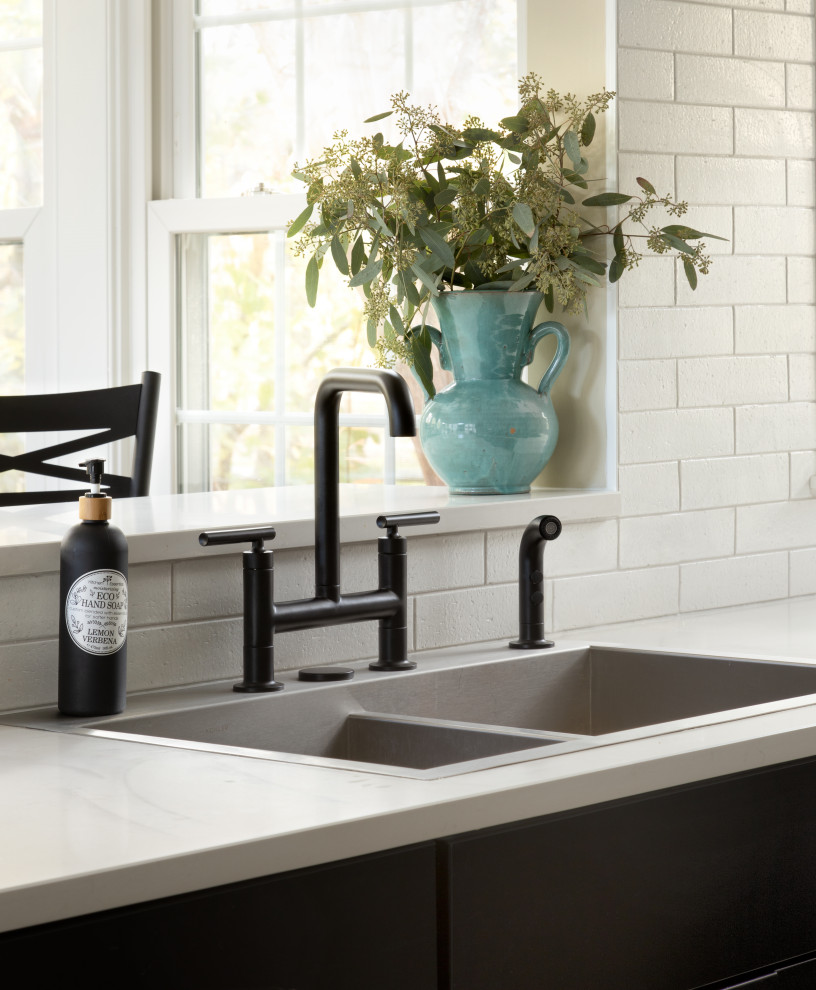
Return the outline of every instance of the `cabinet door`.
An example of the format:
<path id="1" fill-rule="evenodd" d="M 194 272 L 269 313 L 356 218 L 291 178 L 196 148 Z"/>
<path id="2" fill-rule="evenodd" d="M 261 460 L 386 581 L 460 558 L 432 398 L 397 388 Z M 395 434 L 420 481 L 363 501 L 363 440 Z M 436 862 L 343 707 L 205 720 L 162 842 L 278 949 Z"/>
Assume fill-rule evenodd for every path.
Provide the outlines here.
<path id="1" fill-rule="evenodd" d="M 446 880 L 444 919 L 448 957 L 442 961 L 452 990 L 540 990 L 551 987 L 560 990 L 683 990 L 715 984 L 726 987 L 729 975 L 767 969 L 779 960 L 804 955 L 816 948 L 816 763 L 803 761 L 453 838 L 441 843 L 440 875 Z"/>
<path id="2" fill-rule="evenodd" d="M 28 972 L 37 986 L 135 987 L 198 990 L 229 988 L 284 990 L 436 990 L 435 859 L 433 843 L 427 844 L 137 905 L 0 936 L 0 957 L 5 972 Z"/>

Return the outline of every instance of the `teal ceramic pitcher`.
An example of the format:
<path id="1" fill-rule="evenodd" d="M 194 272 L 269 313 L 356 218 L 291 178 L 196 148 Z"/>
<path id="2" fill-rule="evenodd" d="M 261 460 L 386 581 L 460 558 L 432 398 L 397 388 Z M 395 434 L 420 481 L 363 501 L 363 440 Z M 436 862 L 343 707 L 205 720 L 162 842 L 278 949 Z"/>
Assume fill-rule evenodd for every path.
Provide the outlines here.
<path id="1" fill-rule="evenodd" d="M 442 293 L 432 301 L 441 327 L 428 327 L 443 368 L 453 371 L 455 381 L 426 403 L 420 422 L 420 438 L 427 460 L 454 494 L 524 494 L 551 457 L 558 438 L 558 421 L 550 399 L 550 389 L 563 367 L 569 354 L 569 336 L 564 326 L 553 321 L 532 325 L 544 297 L 539 291 L 467 290 Z M 556 354 L 536 389 L 521 381 L 521 370 L 532 361 L 536 344 L 547 335 L 556 335 Z"/>

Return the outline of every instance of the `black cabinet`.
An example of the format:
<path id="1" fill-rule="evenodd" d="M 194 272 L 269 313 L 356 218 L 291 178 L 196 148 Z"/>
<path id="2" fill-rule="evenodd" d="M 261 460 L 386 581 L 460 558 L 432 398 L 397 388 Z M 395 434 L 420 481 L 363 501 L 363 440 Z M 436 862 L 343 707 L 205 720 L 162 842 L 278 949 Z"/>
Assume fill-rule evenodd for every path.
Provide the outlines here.
<path id="1" fill-rule="evenodd" d="M 5 973 L 28 973 L 32 985 L 190 990 L 385 990 L 432 990 L 436 985 L 436 936 L 433 843 L 185 895 L 0 935 L 0 962 Z"/>
<path id="2" fill-rule="evenodd" d="M 540 990 L 551 987 L 561 990 L 688 990 L 717 983 L 727 987 L 729 976 L 756 971 L 816 950 L 816 763 L 808 761 L 757 771 L 440 841 L 440 875 L 444 878 L 441 910 L 444 986 L 454 990 Z M 770 985 L 787 986 L 779 974 Z"/>

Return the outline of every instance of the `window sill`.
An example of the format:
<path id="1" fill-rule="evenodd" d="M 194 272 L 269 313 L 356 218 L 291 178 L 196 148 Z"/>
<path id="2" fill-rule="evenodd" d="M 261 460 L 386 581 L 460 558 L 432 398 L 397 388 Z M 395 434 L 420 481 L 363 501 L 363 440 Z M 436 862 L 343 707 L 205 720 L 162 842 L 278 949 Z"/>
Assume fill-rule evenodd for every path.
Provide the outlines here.
<path id="1" fill-rule="evenodd" d="M 191 558 L 216 553 L 236 553 L 236 546 L 200 548 L 197 535 L 203 530 L 273 524 L 278 532 L 273 547 L 281 549 L 313 546 L 313 487 L 298 486 L 178 495 L 160 495 L 116 501 L 112 519 L 128 536 L 130 564 Z M 606 490 L 537 489 L 525 495 L 455 496 L 443 487 L 341 485 L 341 541 L 362 542 L 380 535 L 374 521 L 379 513 L 439 510 L 441 518 L 439 525 L 415 529 L 417 535 L 522 527 L 538 514 L 554 514 L 566 522 L 605 518 L 619 514 L 620 494 Z M 56 504 L 0 509 L 0 576 L 40 573 L 59 569 L 59 547 L 63 534 L 78 518 L 75 504 Z"/>

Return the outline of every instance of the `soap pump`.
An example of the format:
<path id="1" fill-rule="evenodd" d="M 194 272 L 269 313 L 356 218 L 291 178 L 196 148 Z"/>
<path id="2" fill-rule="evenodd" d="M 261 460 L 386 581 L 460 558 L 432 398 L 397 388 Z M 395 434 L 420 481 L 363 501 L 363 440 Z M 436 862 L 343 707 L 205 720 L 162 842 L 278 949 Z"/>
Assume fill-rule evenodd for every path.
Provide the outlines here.
<path id="1" fill-rule="evenodd" d="M 79 498 L 80 522 L 67 531 L 62 541 L 60 555 L 60 596 L 58 708 L 65 715 L 95 716 L 115 714 L 124 710 L 126 691 L 126 647 L 128 604 L 128 546 L 122 530 L 110 524 L 112 499 L 101 490 L 104 459 L 90 459 L 80 464 L 89 474 L 91 490 Z"/>

